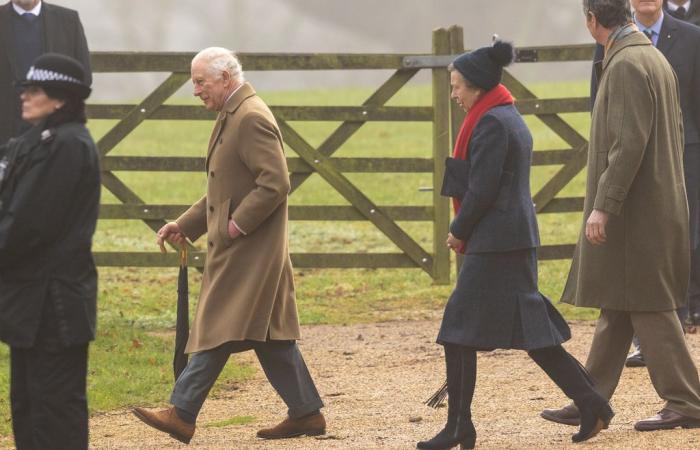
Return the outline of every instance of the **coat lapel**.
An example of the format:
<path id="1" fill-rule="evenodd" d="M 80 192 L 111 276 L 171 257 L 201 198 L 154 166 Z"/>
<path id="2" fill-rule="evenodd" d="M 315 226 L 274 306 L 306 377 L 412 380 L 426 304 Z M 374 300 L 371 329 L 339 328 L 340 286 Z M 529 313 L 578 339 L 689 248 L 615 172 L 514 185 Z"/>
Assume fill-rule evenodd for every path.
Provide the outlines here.
<path id="1" fill-rule="evenodd" d="M 665 14 L 657 43 L 657 47 L 665 56 L 674 44 L 676 40 L 676 35 L 677 25 L 674 20 L 669 14 Z"/>
<path id="2" fill-rule="evenodd" d="M 221 134 L 223 130 L 228 116 L 234 114 L 235 112 L 247 98 L 256 95 L 255 91 L 251 85 L 246 82 L 241 86 L 225 104 L 217 119 L 214 129 L 210 138 L 205 165 L 206 170 L 208 171 L 209 163 L 216 147 L 217 141 L 221 138 Z"/>
<path id="3" fill-rule="evenodd" d="M 4 51 L 8 61 L 11 73 L 15 76 L 17 75 L 16 59 L 14 54 L 15 42 L 13 30 L 12 19 L 13 10 L 12 9 L 12 3 L 10 2 L 0 8 L 0 38 L 4 41 L 4 45 L 2 45 L 2 50 Z"/>
<path id="4" fill-rule="evenodd" d="M 226 121 L 226 115 L 225 111 L 221 111 L 218 116 L 216 121 L 215 126 L 210 137 L 205 165 L 206 171 L 208 171 L 209 163 L 211 156 L 216 145 L 215 144 L 221 133 Z"/>

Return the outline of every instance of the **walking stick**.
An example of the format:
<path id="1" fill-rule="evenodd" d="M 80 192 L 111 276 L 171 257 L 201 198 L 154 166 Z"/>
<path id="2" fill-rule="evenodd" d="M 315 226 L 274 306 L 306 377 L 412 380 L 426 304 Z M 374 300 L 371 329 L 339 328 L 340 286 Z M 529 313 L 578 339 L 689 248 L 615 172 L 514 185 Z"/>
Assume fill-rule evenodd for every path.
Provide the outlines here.
<path id="1" fill-rule="evenodd" d="M 180 251 L 180 266 L 178 280 L 177 313 L 176 324 L 175 349 L 173 363 L 175 381 L 184 369 L 188 362 L 188 358 L 184 351 L 189 335 L 189 299 L 188 276 L 188 269 L 187 265 L 188 259 L 188 250 L 184 245 Z"/>

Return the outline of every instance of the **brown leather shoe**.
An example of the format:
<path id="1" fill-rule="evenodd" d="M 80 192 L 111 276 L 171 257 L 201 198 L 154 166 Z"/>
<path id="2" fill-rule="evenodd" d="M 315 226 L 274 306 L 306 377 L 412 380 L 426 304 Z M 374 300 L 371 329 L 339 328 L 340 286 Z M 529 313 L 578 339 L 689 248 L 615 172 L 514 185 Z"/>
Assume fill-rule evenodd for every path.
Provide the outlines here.
<path id="1" fill-rule="evenodd" d="M 650 418 L 639 421 L 635 424 L 634 428 L 638 431 L 649 431 L 673 429 L 678 427 L 687 428 L 700 428 L 700 419 L 684 416 L 668 409 L 662 409 L 658 414 Z"/>
<path id="2" fill-rule="evenodd" d="M 560 409 L 546 409 L 541 412 L 540 416 L 546 420 L 567 425 L 576 426 L 580 426 L 580 415 L 577 407 L 572 403 Z"/>
<path id="3" fill-rule="evenodd" d="M 171 408 L 159 411 L 151 411 L 141 408 L 133 408 L 132 412 L 135 416 L 148 425 L 160 431 L 167 433 L 172 437 L 188 445 L 196 429 L 195 424 L 189 424 L 180 419 L 177 414 L 174 407 Z"/>
<path id="4" fill-rule="evenodd" d="M 262 429 L 257 432 L 257 437 L 265 439 L 278 439 L 289 438 L 303 435 L 312 436 L 316 436 L 325 434 L 326 423 L 323 414 L 319 413 L 314 415 L 297 419 L 287 418 L 275 427 L 266 429 Z"/>

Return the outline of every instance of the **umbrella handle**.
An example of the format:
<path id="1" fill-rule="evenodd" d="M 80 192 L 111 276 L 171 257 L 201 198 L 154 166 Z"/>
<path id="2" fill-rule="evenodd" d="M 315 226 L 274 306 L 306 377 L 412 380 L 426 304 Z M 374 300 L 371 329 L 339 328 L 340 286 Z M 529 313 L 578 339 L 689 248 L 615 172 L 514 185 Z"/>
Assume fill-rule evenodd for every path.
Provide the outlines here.
<path id="1" fill-rule="evenodd" d="M 188 250 L 186 246 L 183 246 L 180 250 L 180 266 L 182 267 L 186 267 L 188 263 Z"/>

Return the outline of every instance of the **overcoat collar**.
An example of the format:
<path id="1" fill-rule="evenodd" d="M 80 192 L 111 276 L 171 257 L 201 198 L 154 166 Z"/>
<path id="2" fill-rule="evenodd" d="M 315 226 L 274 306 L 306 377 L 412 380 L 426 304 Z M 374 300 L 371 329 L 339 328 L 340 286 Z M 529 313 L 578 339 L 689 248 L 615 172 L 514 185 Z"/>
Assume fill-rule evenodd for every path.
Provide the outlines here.
<path id="1" fill-rule="evenodd" d="M 602 66 L 602 70 L 605 71 L 610 63 L 620 51 L 628 47 L 639 46 L 652 46 L 651 41 L 641 32 L 635 31 L 614 42 L 605 55 Z"/>
<path id="2" fill-rule="evenodd" d="M 214 129 L 210 138 L 205 166 L 208 172 L 209 161 L 212 155 L 226 122 L 228 115 L 235 113 L 245 100 L 256 95 L 254 88 L 246 81 L 226 102 L 218 115 Z"/>
<path id="3" fill-rule="evenodd" d="M 674 44 L 676 41 L 676 30 L 678 29 L 678 25 L 677 20 L 669 14 L 664 14 L 664 18 L 662 24 L 659 37 L 657 44 L 657 48 L 663 53 L 666 54 Z"/>
<path id="4" fill-rule="evenodd" d="M 257 94 L 254 89 L 250 83 L 245 82 L 227 101 L 224 105 L 222 112 L 226 112 L 230 114 L 234 113 L 246 99 Z"/>

